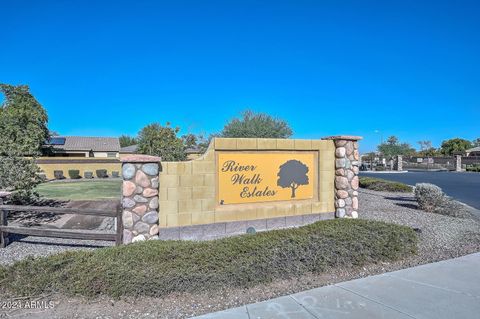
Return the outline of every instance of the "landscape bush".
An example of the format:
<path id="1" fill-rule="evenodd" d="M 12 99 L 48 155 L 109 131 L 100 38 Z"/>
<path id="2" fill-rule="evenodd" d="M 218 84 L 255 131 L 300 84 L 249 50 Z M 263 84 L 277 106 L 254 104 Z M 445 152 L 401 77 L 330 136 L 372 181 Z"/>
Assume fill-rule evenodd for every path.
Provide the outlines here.
<path id="1" fill-rule="evenodd" d="M 68 170 L 68 172 L 70 179 L 77 179 L 81 178 L 80 173 L 80 171 L 78 170 Z"/>
<path id="2" fill-rule="evenodd" d="M 117 178 L 119 177 L 119 172 L 117 171 L 112 171 L 112 177 Z"/>
<path id="3" fill-rule="evenodd" d="M 87 179 L 92 179 L 93 177 L 93 172 L 87 171 L 84 172 L 84 177 Z"/>
<path id="4" fill-rule="evenodd" d="M 359 179 L 359 186 L 366 189 L 378 191 L 395 192 L 409 193 L 413 191 L 413 188 L 410 186 L 402 183 L 390 181 L 382 179 L 377 178 L 365 177 L 361 176 Z"/>
<path id="5" fill-rule="evenodd" d="M 427 183 L 416 183 L 414 194 L 420 209 L 429 212 L 456 217 L 464 217 L 468 216 L 466 209 L 461 205 L 445 194 L 444 193 L 441 188 L 433 184 Z"/>
<path id="6" fill-rule="evenodd" d="M 279 279 L 285 279 L 309 273 L 320 273 L 332 268 L 337 269 L 359 267 L 371 263 L 388 262 L 404 258 L 416 252 L 417 242 L 416 233 L 409 227 L 369 220 L 337 219 L 315 223 L 303 227 L 271 231 L 201 242 L 185 241 L 164 241 L 154 240 L 122 246 L 104 248 L 91 251 L 72 251 L 41 258 L 30 258 L 0 269 L 0 291 L 16 296 L 37 295 L 44 293 L 58 293 L 91 297 L 98 295 L 106 295 L 117 298 L 124 296 L 146 296 L 159 297 L 178 292 L 202 293 L 206 290 L 222 289 L 227 287 L 244 288 Z"/>
<path id="7" fill-rule="evenodd" d="M 466 171 L 473 172 L 480 172 L 480 165 L 467 165 L 466 170 Z"/>
<path id="8" fill-rule="evenodd" d="M 99 178 L 106 178 L 108 177 L 107 170 L 105 169 L 98 169 L 100 170 L 96 170 L 96 176 Z"/>
<path id="9" fill-rule="evenodd" d="M 63 174 L 63 170 L 54 170 L 54 178 L 58 180 L 65 179 L 64 175 Z"/>

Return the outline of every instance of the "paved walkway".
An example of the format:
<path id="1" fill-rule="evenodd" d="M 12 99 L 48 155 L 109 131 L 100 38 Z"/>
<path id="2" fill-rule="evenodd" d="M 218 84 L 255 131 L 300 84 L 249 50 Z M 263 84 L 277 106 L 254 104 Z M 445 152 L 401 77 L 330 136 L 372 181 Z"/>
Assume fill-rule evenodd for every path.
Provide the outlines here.
<path id="1" fill-rule="evenodd" d="M 235 319 L 259 319 L 278 318 L 282 319 L 357 318 L 373 319 L 380 318 L 390 319 L 403 318 L 432 318 L 436 319 L 447 318 L 480 318 L 480 252 L 463 257 L 369 277 L 314 289 L 295 294 L 241 307 L 197 317 L 197 319 L 218 319 L 222 318 Z"/>

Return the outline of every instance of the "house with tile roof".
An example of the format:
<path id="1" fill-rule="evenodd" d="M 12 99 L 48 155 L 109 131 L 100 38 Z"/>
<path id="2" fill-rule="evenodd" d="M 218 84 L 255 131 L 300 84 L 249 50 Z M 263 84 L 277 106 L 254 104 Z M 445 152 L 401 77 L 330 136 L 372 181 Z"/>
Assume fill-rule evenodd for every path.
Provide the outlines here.
<path id="1" fill-rule="evenodd" d="M 43 146 L 43 150 L 44 156 L 51 157 L 87 157 L 102 158 L 119 158 L 120 146 L 119 139 L 116 137 L 95 137 L 73 136 L 56 136 L 49 139 Z"/>

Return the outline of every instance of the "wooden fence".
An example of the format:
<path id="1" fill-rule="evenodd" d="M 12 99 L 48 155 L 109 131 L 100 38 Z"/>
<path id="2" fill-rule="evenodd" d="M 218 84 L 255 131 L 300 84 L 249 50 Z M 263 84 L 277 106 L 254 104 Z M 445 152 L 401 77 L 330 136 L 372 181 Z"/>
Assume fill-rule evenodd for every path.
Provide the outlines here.
<path id="1" fill-rule="evenodd" d="M 50 237 L 72 239 L 91 240 L 114 241 L 119 246 L 122 242 L 123 227 L 122 218 L 122 211 L 120 203 L 115 210 L 110 211 L 90 209 L 82 209 L 63 207 L 35 206 L 0 205 L 0 248 L 5 248 L 8 243 L 8 233 L 42 237 Z M 52 229 L 37 227 L 13 226 L 8 226 L 7 218 L 9 211 L 21 211 L 37 213 L 64 214 L 72 214 L 96 216 L 111 217 L 116 217 L 116 232 L 112 233 L 83 230 L 61 229 Z"/>

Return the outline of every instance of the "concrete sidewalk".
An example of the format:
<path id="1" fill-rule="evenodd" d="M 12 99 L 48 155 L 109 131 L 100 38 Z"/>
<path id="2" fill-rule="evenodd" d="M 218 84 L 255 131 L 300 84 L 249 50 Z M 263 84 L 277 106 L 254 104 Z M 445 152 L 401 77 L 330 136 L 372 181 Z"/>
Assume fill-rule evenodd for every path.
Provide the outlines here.
<path id="1" fill-rule="evenodd" d="M 293 318 L 297 319 L 334 318 L 363 318 L 367 319 L 382 318 L 388 319 L 403 318 L 430 318 L 439 319 L 480 318 L 480 252 L 462 257 L 379 275 L 323 287 L 220 312 L 209 314 L 195 318 L 200 319 L 244 319 Z"/>

